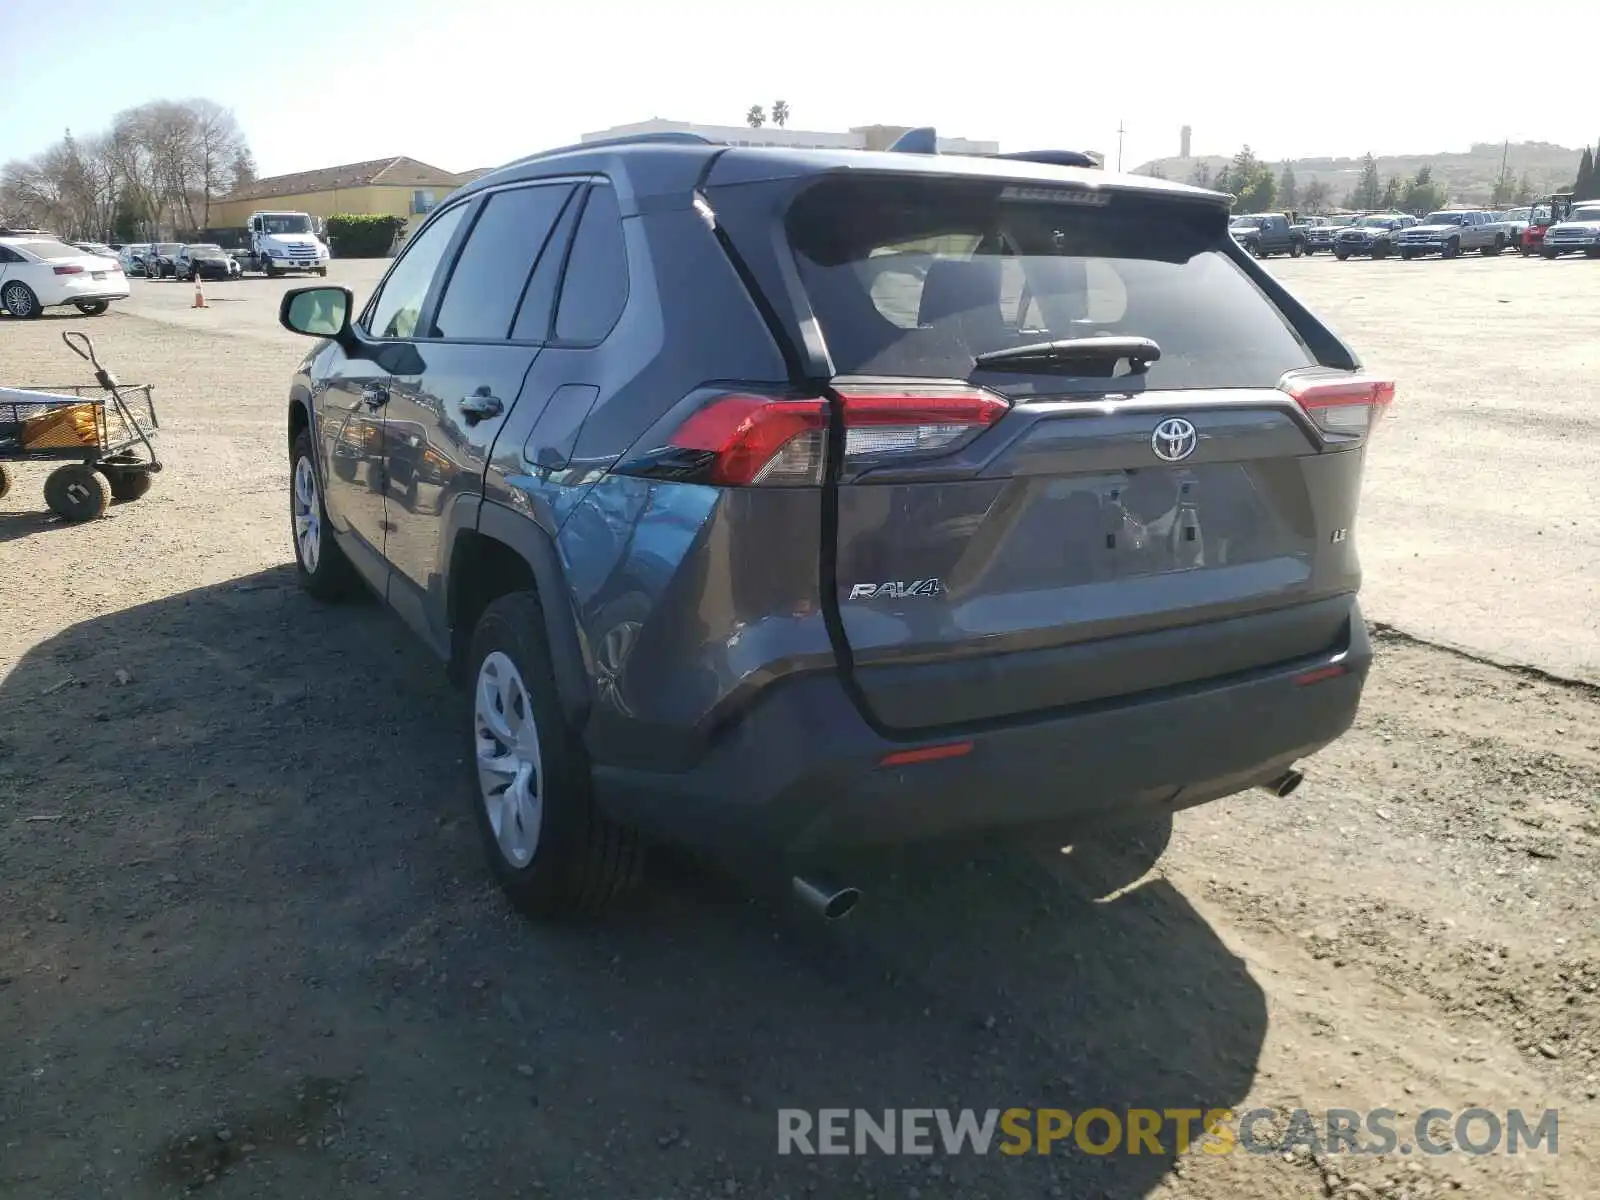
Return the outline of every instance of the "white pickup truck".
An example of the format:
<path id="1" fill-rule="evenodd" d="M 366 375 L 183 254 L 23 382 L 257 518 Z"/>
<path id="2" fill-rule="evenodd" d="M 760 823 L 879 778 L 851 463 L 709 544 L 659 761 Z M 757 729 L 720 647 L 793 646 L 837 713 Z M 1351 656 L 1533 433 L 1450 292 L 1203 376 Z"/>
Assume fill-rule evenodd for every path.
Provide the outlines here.
<path id="1" fill-rule="evenodd" d="M 1497 214 L 1485 211 L 1445 210 L 1431 213 L 1414 226 L 1401 232 L 1398 239 L 1400 255 L 1404 260 L 1435 253 L 1446 259 L 1477 249 L 1485 256 L 1499 255 L 1510 243 L 1510 225 L 1499 220 Z"/>
<path id="2" fill-rule="evenodd" d="M 320 236 L 320 222 L 303 212 L 262 211 L 251 214 L 247 229 L 249 250 L 235 255 L 244 271 L 258 271 L 270 277 L 293 271 L 303 271 L 325 276 L 330 256 L 329 248 Z"/>

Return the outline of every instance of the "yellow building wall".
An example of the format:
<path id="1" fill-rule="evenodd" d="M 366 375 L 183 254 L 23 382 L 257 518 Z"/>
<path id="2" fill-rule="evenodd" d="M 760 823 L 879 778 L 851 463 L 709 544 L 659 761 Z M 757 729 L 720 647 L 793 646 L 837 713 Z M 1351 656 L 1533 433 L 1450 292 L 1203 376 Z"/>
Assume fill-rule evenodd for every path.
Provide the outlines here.
<path id="1" fill-rule="evenodd" d="M 418 190 L 432 190 L 435 203 L 442 201 L 455 188 L 445 185 L 426 187 L 379 185 L 368 185 L 360 187 L 237 201 L 225 200 L 212 205 L 212 226 L 216 228 L 243 227 L 252 213 L 260 211 L 282 211 L 301 212 L 324 218 L 341 213 L 400 216 L 408 219 L 408 233 L 420 226 L 423 215 L 410 212 L 413 193 Z"/>

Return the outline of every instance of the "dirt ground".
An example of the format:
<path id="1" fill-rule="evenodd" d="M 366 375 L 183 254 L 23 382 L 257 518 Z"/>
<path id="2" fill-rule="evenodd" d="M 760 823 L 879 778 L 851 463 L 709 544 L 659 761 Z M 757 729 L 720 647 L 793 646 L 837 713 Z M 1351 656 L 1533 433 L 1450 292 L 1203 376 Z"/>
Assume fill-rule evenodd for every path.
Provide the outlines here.
<path id="1" fill-rule="evenodd" d="M 158 383 L 168 467 L 149 496 L 86 528 L 45 517 L 34 468 L 0 507 L 0 1197 L 792 1197 L 1018 1198 L 1579 1197 L 1600 1194 L 1600 938 L 1594 880 L 1600 863 L 1600 567 L 1592 520 L 1596 309 L 1558 291 L 1600 296 L 1600 263 L 1343 264 L 1314 260 L 1274 265 L 1372 360 L 1402 375 L 1401 413 L 1373 452 L 1361 533 L 1378 657 L 1356 730 L 1308 764 L 1308 783 L 1283 802 L 1255 792 L 1181 815 L 1171 851 L 1141 884 L 1106 898 L 1091 865 L 1049 853 L 910 851 L 863 866 L 864 903 L 847 923 L 821 927 L 682 863 L 664 862 L 638 900 L 598 924 L 540 929 L 515 916 L 488 883 L 461 783 L 460 699 L 397 621 L 372 604 L 322 608 L 298 593 L 289 563 L 282 415 L 285 380 L 306 345 L 270 327 L 280 285 L 256 281 L 194 314 L 180 285 L 136 283 L 133 301 L 106 318 L 0 322 L 0 380 L 35 383 L 79 378 L 58 333 L 86 327 L 122 378 Z M 960 1107 L 1398 1109 L 1400 1131 L 1425 1108 L 1560 1109 L 1559 1155 L 1278 1154 L 1091 1156 L 778 1157 L 777 1109 Z M 1516 352 L 1570 320 L 1577 345 Z M 371 268 L 336 263 L 359 288 Z"/>

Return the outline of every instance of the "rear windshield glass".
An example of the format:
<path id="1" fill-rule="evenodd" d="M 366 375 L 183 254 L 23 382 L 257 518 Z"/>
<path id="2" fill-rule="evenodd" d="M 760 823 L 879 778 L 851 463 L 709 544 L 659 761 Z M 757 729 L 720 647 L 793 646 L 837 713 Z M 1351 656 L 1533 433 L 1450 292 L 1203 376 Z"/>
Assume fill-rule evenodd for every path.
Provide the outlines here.
<path id="1" fill-rule="evenodd" d="M 1273 304 L 1227 255 L 1227 214 L 1192 202 L 1114 193 L 1105 205 L 1059 202 L 1045 189 L 1009 187 L 1001 183 L 854 176 L 820 182 L 796 199 L 786 222 L 803 281 L 838 373 L 967 378 L 975 371 L 976 354 L 1057 339 L 1122 336 L 1153 338 L 1163 352 L 1143 383 L 1150 388 L 1271 387 L 1286 371 L 1311 364 L 1311 356 Z M 1061 391 L 1080 390 L 1064 366 L 1049 372 Z M 985 381 L 1003 383 L 998 372 L 984 371 Z"/>
<path id="2" fill-rule="evenodd" d="M 40 239 L 10 242 L 16 248 L 43 260 L 50 260 L 81 257 L 84 252 L 76 248 L 54 240 Z"/>

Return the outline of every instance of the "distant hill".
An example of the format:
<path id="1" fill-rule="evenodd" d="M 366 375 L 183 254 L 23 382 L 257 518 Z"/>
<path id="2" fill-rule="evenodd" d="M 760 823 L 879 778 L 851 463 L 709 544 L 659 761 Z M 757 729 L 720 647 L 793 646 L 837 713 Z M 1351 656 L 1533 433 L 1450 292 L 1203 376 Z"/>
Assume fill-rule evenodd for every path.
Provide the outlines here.
<path id="1" fill-rule="evenodd" d="M 1422 166 L 1431 168 L 1434 179 L 1448 186 L 1450 203 L 1487 204 L 1500 169 L 1504 147 L 1501 143 L 1477 143 L 1467 152 L 1378 156 L 1379 175 L 1385 180 L 1393 174 L 1409 179 Z M 1538 196 L 1572 185 L 1582 151 L 1542 142 L 1512 143 L 1507 158 L 1509 171 L 1519 181 L 1525 173 Z M 1360 179 L 1361 158 L 1312 157 L 1291 160 L 1298 187 L 1319 179 L 1330 189 L 1334 202 L 1338 204 Z M 1173 181 L 1188 181 L 1199 164 L 1205 163 L 1213 177 L 1232 157 L 1214 156 L 1172 157 L 1153 160 L 1134 169 L 1136 174 L 1159 174 Z M 1282 162 L 1273 162 L 1274 169 L 1281 169 Z"/>

